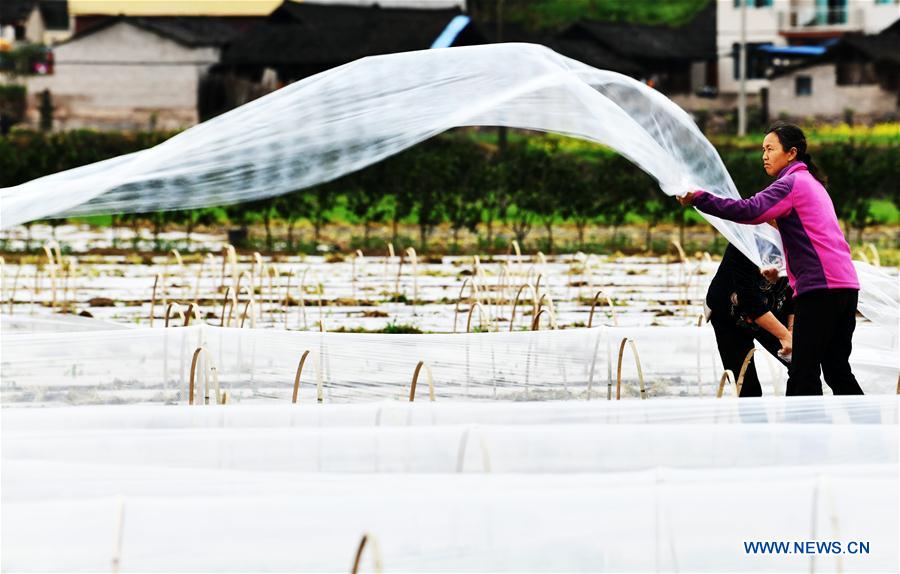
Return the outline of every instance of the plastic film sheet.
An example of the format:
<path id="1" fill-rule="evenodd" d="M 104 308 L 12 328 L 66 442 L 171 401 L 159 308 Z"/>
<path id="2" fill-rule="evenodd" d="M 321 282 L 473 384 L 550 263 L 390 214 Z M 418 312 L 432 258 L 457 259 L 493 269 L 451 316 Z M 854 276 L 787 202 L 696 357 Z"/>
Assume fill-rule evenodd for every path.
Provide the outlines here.
<path id="1" fill-rule="evenodd" d="M 723 372 L 711 327 L 657 328 L 650 327 L 574 329 L 540 332 L 486 333 L 442 335 L 393 335 L 296 332 L 274 330 L 201 327 L 99 331 L 21 335 L 2 334 L 2 403 L 60 404 L 187 403 L 193 364 L 196 404 L 211 402 L 291 401 L 296 382 L 298 402 L 358 402 L 410 398 L 412 382 L 416 377 L 415 400 L 470 400 L 629 399 L 717 395 Z M 851 363 L 864 391 L 873 394 L 895 394 L 898 371 L 897 341 L 884 338 L 878 327 L 857 329 Z M 756 368 L 766 394 L 783 394 L 786 369 L 762 349 L 755 356 Z M 728 380 L 721 393 L 733 396 L 735 386 Z"/>

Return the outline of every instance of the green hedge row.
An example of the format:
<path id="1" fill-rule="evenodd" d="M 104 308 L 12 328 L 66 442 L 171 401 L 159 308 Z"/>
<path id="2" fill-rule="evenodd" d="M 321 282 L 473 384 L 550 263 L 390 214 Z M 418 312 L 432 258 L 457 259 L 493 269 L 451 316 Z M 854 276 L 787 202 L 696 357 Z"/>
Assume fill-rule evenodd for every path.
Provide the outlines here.
<path id="1" fill-rule="evenodd" d="M 519 138 L 504 149 L 472 137 L 470 132 L 460 131 L 439 136 L 366 169 L 327 184 L 260 201 L 224 208 L 225 217 L 233 226 L 245 228 L 252 223 L 263 223 L 271 246 L 271 227 L 276 220 L 288 223 L 291 234 L 296 223 L 305 220 L 313 225 L 317 237 L 322 226 L 337 217 L 365 225 L 366 234 L 374 224 L 392 224 L 396 234 L 398 222 L 416 221 L 420 230 L 419 242 L 424 247 L 435 225 L 448 222 L 455 232 L 465 229 L 485 231 L 490 246 L 496 221 L 510 225 L 521 244 L 534 227 L 545 227 L 552 243 L 553 226 L 563 221 L 574 222 L 582 237 L 586 225 L 601 223 L 615 227 L 632 222 L 646 222 L 648 230 L 661 221 L 690 224 L 693 214 L 680 208 L 674 200 L 663 196 L 652 179 L 619 155 L 599 149 L 596 153 L 573 153 L 559 149 L 557 140 L 539 136 Z M 131 134 L 83 131 L 51 133 L 16 131 L 0 140 L 0 186 L 10 186 L 51 173 L 142 149 L 159 143 L 172 134 L 156 133 Z M 900 206 L 898 180 L 900 165 L 900 146 L 849 142 L 811 149 L 814 158 L 830 178 L 829 189 L 840 217 L 860 231 L 873 223 L 872 201 L 885 198 Z M 766 186 L 769 180 L 762 169 L 759 148 L 729 147 L 718 150 L 739 189 L 746 197 Z M 180 223 L 189 229 L 222 219 L 223 209 L 122 216 L 115 223 L 149 221 L 160 231 L 169 223 Z"/>

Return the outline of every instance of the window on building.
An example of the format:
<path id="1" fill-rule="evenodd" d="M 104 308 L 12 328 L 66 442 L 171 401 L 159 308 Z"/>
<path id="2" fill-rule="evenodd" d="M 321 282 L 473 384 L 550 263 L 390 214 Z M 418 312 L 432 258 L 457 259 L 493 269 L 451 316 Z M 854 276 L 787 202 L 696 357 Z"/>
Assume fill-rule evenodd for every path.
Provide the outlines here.
<path id="1" fill-rule="evenodd" d="M 875 3 L 878 4 L 892 4 L 896 2 L 898 0 L 876 0 Z"/>
<path id="2" fill-rule="evenodd" d="M 818 25 L 835 25 L 846 24 L 848 20 L 848 5 L 847 0 L 816 0 L 816 14 L 815 23 Z"/>
<path id="3" fill-rule="evenodd" d="M 808 96 L 812 95 L 812 77 L 803 75 L 798 75 L 795 79 L 795 96 Z"/>
<path id="4" fill-rule="evenodd" d="M 768 58 L 765 53 L 757 50 L 758 47 L 771 44 L 769 43 L 747 43 L 746 47 L 747 51 L 746 57 L 747 61 L 747 79 L 761 79 L 765 78 L 768 64 Z M 740 44 L 734 42 L 732 52 L 734 79 L 736 80 L 740 79 Z"/>

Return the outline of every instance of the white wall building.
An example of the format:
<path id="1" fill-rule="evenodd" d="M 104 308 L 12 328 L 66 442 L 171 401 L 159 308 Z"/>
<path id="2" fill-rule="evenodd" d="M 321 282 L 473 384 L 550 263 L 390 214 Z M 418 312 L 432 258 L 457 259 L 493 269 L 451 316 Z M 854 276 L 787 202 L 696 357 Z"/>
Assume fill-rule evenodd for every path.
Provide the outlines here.
<path id="1" fill-rule="evenodd" d="M 718 81 L 719 93 L 727 97 L 736 94 L 739 88 L 737 61 L 737 47 L 741 39 L 741 11 L 746 10 L 746 40 L 750 48 L 763 44 L 785 45 L 821 43 L 849 32 L 878 33 L 900 18 L 900 0 L 717 0 L 717 21 Z M 760 59 L 754 58 L 750 49 L 748 59 L 747 91 L 751 98 L 757 96 L 762 88 L 770 86 L 765 76 L 765 63 Z"/>
<path id="2" fill-rule="evenodd" d="M 27 82 L 30 120 L 37 122 L 41 91 L 50 90 L 54 111 L 55 128 L 64 129 L 100 126 L 117 129 L 178 128 L 195 124 L 198 120 L 198 91 L 201 78 L 211 66 L 219 61 L 220 47 L 229 32 L 228 26 L 207 19 L 192 26 L 190 18 L 166 19 L 119 18 L 111 20 L 79 34 L 54 48 L 55 70 L 52 75 L 30 77 Z"/>
<path id="3" fill-rule="evenodd" d="M 854 117 L 869 116 L 877 118 L 896 113 L 898 108 L 897 94 L 886 90 L 876 82 L 843 86 L 839 81 L 837 68 L 834 63 L 823 63 L 776 77 L 771 80 L 770 91 L 770 112 L 773 117 L 786 116 L 790 118 L 827 117 L 840 119 L 845 110 L 852 111 Z"/>

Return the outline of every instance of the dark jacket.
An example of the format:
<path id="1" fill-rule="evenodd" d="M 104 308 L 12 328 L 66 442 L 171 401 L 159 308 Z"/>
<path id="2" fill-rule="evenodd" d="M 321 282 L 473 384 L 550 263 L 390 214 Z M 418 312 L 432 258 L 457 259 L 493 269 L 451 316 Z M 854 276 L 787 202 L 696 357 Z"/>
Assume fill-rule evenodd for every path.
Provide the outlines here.
<path id="1" fill-rule="evenodd" d="M 786 278 L 780 278 L 774 285 L 761 275 L 759 268 L 735 247 L 729 244 L 725 252 L 716 274 L 709 287 L 706 298 L 707 306 L 712 310 L 713 316 L 729 315 L 738 325 L 753 329 L 759 328 L 754 321 L 770 310 L 782 324 L 787 324 L 787 316 L 793 313 L 793 292 Z"/>

